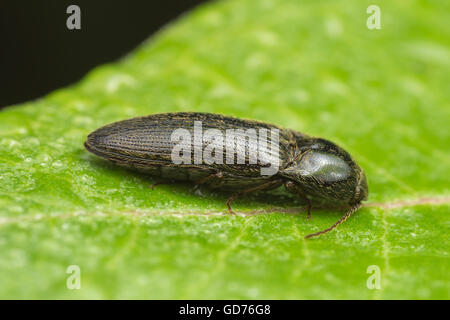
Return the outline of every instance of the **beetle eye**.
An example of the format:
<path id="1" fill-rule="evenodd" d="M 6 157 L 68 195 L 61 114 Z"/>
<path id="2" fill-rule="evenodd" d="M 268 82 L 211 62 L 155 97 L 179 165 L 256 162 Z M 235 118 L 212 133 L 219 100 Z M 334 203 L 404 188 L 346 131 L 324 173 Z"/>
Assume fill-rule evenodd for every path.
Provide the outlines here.
<path id="1" fill-rule="evenodd" d="M 347 179 L 351 173 L 351 169 L 345 161 L 336 155 L 318 151 L 311 151 L 303 155 L 299 163 L 297 168 L 302 176 L 309 176 L 324 182 L 335 182 Z"/>

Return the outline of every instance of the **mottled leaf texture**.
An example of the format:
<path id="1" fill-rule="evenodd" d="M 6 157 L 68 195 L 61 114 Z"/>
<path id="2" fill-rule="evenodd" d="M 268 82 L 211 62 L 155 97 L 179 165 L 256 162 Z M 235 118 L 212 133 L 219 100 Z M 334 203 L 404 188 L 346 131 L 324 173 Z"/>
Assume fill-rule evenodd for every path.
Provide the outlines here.
<path id="1" fill-rule="evenodd" d="M 96 68 L 79 83 L 23 105 L 9 107 L 0 112 L 0 298 L 162 298 L 385 299 L 448 299 L 450 286 L 449 258 L 450 96 L 450 9 L 448 1 L 376 1 L 381 10 L 381 29 L 368 30 L 366 9 L 373 1 L 230 0 L 202 5 L 168 26 L 120 61 Z M 270 122 L 332 140 L 350 152 L 366 171 L 371 192 L 366 206 L 335 231 L 316 239 L 304 240 L 303 236 L 329 226 L 343 214 L 336 209 L 313 210 L 313 221 L 307 221 L 303 204 L 280 189 L 271 194 L 246 197 L 234 203 L 235 216 L 226 215 L 226 193 L 197 190 L 189 185 L 161 185 L 152 190 L 153 179 L 117 167 L 86 152 L 82 146 L 87 133 L 107 123 L 136 116 L 175 111 L 205 111 Z M 79 267 L 81 289 L 73 288 L 72 282 L 71 264 Z M 378 274 L 380 289 L 375 288 Z"/>

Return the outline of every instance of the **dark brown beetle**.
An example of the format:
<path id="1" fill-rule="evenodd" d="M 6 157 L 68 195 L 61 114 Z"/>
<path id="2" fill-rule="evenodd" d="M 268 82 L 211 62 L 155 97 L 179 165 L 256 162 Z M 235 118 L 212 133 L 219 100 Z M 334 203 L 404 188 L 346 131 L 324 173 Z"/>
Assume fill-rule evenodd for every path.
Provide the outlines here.
<path id="1" fill-rule="evenodd" d="M 367 181 L 363 171 L 346 151 L 331 142 L 324 139 L 311 137 L 292 130 L 261 122 L 234 118 L 215 114 L 201 113 L 167 113 L 147 116 L 116 122 L 103 127 L 89 134 L 85 143 L 86 150 L 120 165 L 139 170 L 154 176 L 170 180 L 189 181 L 211 187 L 239 191 L 228 199 L 227 204 L 230 213 L 232 213 L 230 203 L 236 196 L 257 191 L 274 189 L 284 184 L 286 190 L 299 196 L 308 203 L 308 219 L 310 216 L 311 202 L 326 205 L 342 205 L 350 208 L 345 215 L 330 228 L 305 236 L 308 238 L 328 232 L 343 222 L 361 206 L 361 201 L 366 200 L 368 195 Z M 220 140 L 221 133 L 227 132 L 222 137 L 228 144 L 228 131 L 253 129 L 277 132 L 277 139 L 267 137 L 269 142 L 277 141 L 277 170 L 275 174 L 265 175 L 261 174 L 263 168 L 267 168 L 271 165 L 261 157 L 252 162 L 252 156 L 258 153 L 258 144 L 247 135 L 242 139 L 233 139 L 234 147 L 233 162 L 221 161 L 204 163 L 196 161 L 196 150 L 202 152 L 211 147 L 211 139 L 196 139 L 195 127 L 197 123 L 202 123 L 202 130 L 215 133 L 213 139 Z M 187 154 L 187 159 L 193 161 L 175 162 L 172 154 L 177 145 L 173 133 L 178 129 L 182 129 L 185 133 L 194 135 L 193 152 Z M 239 151 L 244 152 L 245 162 L 237 161 Z M 211 155 L 224 159 L 224 155 L 218 154 L 216 149 Z"/>

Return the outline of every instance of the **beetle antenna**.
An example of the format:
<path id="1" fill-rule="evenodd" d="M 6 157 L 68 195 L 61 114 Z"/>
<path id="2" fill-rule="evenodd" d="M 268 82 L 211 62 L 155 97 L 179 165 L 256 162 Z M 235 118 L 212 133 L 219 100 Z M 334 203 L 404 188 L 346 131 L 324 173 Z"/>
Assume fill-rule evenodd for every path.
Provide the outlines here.
<path id="1" fill-rule="evenodd" d="M 360 202 L 349 209 L 344 216 L 343 216 L 334 224 L 330 227 L 321 231 L 307 235 L 306 237 L 305 235 L 305 239 L 307 239 L 327 233 L 331 231 L 337 227 L 339 225 L 344 222 L 355 212 L 363 205 Z"/>

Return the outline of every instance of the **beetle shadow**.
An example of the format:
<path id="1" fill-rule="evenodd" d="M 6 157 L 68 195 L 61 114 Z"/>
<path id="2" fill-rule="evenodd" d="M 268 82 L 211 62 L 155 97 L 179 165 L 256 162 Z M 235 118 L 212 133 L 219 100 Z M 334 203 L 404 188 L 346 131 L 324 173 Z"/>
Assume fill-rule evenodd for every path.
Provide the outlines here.
<path id="1" fill-rule="evenodd" d="M 134 183 L 138 183 L 147 184 L 150 190 L 153 184 L 160 182 L 157 178 L 151 176 L 145 173 L 141 172 L 117 165 L 107 160 L 88 154 L 88 156 L 83 160 L 87 160 L 90 164 L 94 170 L 101 172 L 110 176 L 113 176 L 117 178 L 131 181 Z"/>
<path id="2" fill-rule="evenodd" d="M 191 182 L 166 180 L 152 176 L 146 173 L 124 167 L 119 166 L 109 161 L 90 154 L 83 154 L 81 151 L 79 156 L 84 161 L 88 161 L 94 170 L 113 177 L 121 179 L 131 180 L 135 183 L 140 183 L 147 186 L 151 192 L 153 185 L 160 189 L 160 185 L 169 186 L 175 194 L 180 192 L 184 194 L 188 194 L 206 198 L 213 202 L 217 203 L 218 205 L 223 204 L 225 212 L 227 208 L 226 203 L 227 199 L 235 193 L 232 191 L 226 191 L 218 189 L 210 189 L 206 186 L 197 185 Z M 286 192 L 283 192 L 282 187 L 266 192 L 262 191 L 257 193 L 243 195 L 236 198 L 233 202 L 236 206 L 262 204 L 271 206 L 282 207 L 301 206 L 306 204 L 297 199 Z"/>
<path id="3" fill-rule="evenodd" d="M 199 197 L 206 199 L 219 207 L 223 206 L 223 212 L 227 213 L 227 207 L 226 202 L 234 193 L 231 191 L 227 191 L 216 189 L 210 189 L 206 186 L 196 185 L 191 182 L 176 181 L 164 180 L 136 170 L 119 166 L 107 160 L 88 154 L 87 156 L 81 155 L 84 161 L 88 161 L 94 170 L 98 171 L 117 178 L 130 180 L 134 183 L 142 184 L 148 187 L 149 192 L 153 192 L 153 187 L 159 188 L 167 186 L 174 195 L 178 194 L 189 195 Z M 257 210 L 258 205 L 264 205 L 265 212 L 273 208 L 275 213 L 277 210 L 285 210 L 294 213 L 306 213 L 307 203 L 302 199 L 286 191 L 282 185 L 276 189 L 268 191 L 262 191 L 236 197 L 231 204 L 234 211 L 238 212 L 243 209 L 247 211 Z M 328 210 L 332 209 L 334 215 L 336 210 L 342 209 L 342 207 L 318 206 L 313 204 L 312 211 L 322 211 L 332 213 Z"/>
<path id="4" fill-rule="evenodd" d="M 86 155 L 81 155 L 82 160 L 89 162 L 93 170 L 118 179 L 129 180 L 127 181 L 137 185 L 139 184 L 148 188 L 148 192 L 152 192 L 154 188 L 168 187 L 173 190 L 173 194 L 193 195 L 207 198 L 215 202 L 224 204 L 224 208 L 226 209 L 225 202 L 227 198 L 220 194 L 209 190 L 201 189 L 200 193 L 194 183 L 179 181 L 167 180 L 156 177 L 144 172 L 117 165 L 105 159 L 89 154 Z"/>

